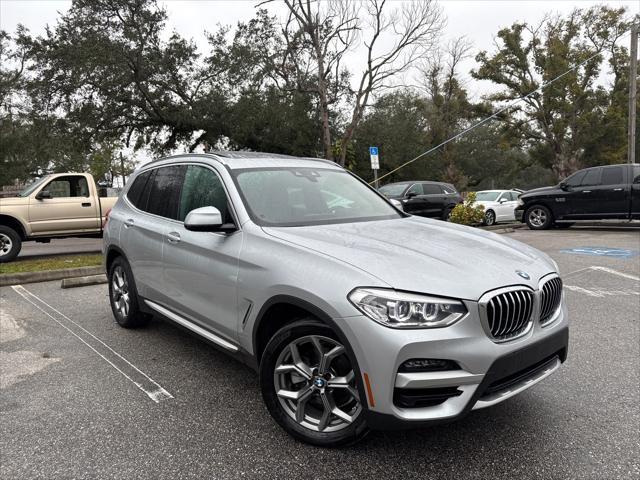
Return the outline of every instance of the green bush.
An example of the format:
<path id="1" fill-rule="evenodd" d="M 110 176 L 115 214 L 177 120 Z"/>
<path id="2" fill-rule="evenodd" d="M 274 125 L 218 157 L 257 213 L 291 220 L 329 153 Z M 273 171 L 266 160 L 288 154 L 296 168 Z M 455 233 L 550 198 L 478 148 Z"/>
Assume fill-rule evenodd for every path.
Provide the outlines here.
<path id="1" fill-rule="evenodd" d="M 484 218 L 484 206 L 480 205 L 474 205 L 476 198 L 476 192 L 470 192 L 465 199 L 464 203 L 456 205 L 452 211 L 450 217 L 450 222 L 466 225 L 476 225 L 481 224 Z"/>

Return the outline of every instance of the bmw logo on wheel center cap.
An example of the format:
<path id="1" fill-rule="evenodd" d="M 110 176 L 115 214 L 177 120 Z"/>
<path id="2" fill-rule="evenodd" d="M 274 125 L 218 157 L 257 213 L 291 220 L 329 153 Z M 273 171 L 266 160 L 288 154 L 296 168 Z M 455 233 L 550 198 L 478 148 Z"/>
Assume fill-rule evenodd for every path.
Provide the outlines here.
<path id="1" fill-rule="evenodd" d="M 326 383 L 325 379 L 324 379 L 320 377 L 316 377 L 313 382 L 314 386 L 317 388 L 321 388 L 325 387 Z"/>
<path id="2" fill-rule="evenodd" d="M 530 275 L 524 271 L 516 270 L 516 274 L 522 278 L 528 280 L 530 280 Z"/>

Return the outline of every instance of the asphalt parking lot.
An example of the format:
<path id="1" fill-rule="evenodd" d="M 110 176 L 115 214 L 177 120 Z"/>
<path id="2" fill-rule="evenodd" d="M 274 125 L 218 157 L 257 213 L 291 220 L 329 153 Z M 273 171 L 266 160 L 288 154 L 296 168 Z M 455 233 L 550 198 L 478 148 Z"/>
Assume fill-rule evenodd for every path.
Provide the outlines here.
<path id="1" fill-rule="evenodd" d="M 0 477 L 7 479 L 30 478 L 150 478 L 305 478 L 341 479 L 345 478 L 546 479 L 628 479 L 640 476 L 640 254 L 640 230 L 602 229 L 533 232 L 523 229 L 507 235 L 546 251 L 559 263 L 565 286 L 572 326 L 568 361 L 556 374 L 522 394 L 489 409 L 475 411 L 460 422 L 414 431 L 371 433 L 361 444 L 338 450 L 327 450 L 300 444 L 285 434 L 270 418 L 262 401 L 253 371 L 170 324 L 156 319 L 143 330 L 124 330 L 114 324 L 108 304 L 106 284 L 62 291 L 57 282 L 2 288 L 0 295 L 1 327 L 0 334 Z"/>

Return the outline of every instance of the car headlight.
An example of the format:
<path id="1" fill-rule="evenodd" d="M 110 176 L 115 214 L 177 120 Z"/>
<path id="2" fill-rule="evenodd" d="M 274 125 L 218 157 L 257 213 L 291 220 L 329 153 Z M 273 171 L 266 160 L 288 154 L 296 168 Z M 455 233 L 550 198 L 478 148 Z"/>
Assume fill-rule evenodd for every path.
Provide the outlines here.
<path id="1" fill-rule="evenodd" d="M 393 290 L 374 288 L 357 288 L 350 293 L 348 297 L 351 303 L 371 319 L 383 325 L 394 328 L 435 328 L 448 326 L 462 318 L 468 312 L 463 303 L 457 300 L 400 292 Z"/>

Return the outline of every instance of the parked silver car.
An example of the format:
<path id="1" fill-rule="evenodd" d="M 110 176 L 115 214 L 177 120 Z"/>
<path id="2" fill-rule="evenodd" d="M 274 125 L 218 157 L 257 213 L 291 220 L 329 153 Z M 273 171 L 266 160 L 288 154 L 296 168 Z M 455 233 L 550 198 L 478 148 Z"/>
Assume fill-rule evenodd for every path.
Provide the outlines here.
<path id="1" fill-rule="evenodd" d="M 124 327 L 142 326 L 154 314 L 174 322 L 247 362 L 258 371 L 264 401 L 273 418 L 292 436 L 315 445 L 336 446 L 359 440 L 371 428 L 417 427 L 431 422 L 458 419 L 471 410 L 491 406 L 522 391 L 554 372 L 567 356 L 568 320 L 557 266 L 547 255 L 505 236 L 405 214 L 361 180 L 330 161 L 263 154 L 222 152 L 208 155 L 182 155 L 147 164 L 135 174 L 111 212 L 103 237 L 111 306 L 117 322 Z"/>

